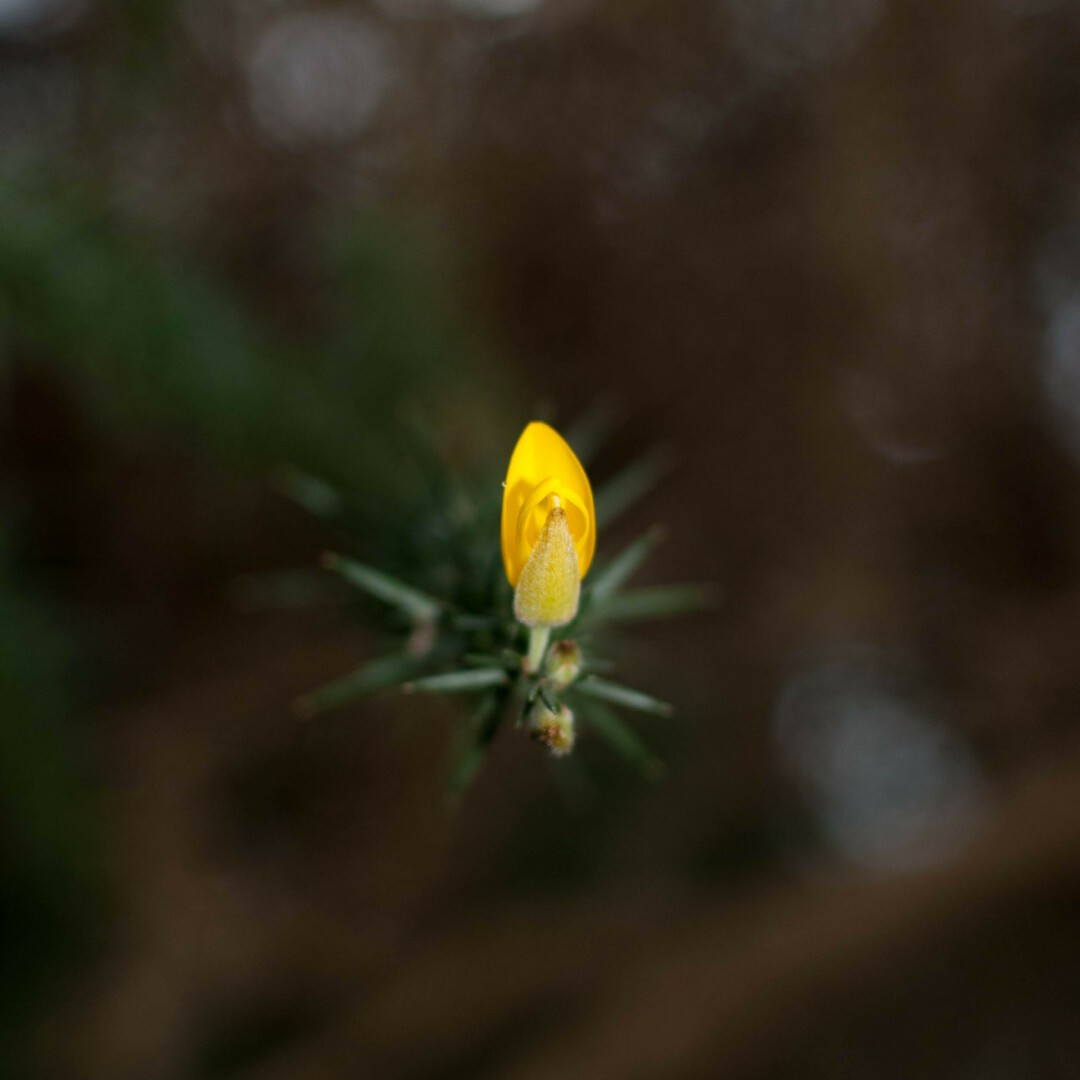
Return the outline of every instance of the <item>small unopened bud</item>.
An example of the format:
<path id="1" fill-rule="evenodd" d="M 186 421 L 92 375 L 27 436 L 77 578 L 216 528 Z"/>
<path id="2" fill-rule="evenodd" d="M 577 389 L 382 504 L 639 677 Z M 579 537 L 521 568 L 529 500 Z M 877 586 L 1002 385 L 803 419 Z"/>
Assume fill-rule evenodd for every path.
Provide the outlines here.
<path id="1" fill-rule="evenodd" d="M 560 505 L 555 505 L 549 512 L 543 529 L 525 564 L 515 590 L 514 613 L 518 621 L 531 628 L 556 627 L 570 623 L 578 613 L 580 590 L 579 562 L 565 511 Z"/>
<path id="2" fill-rule="evenodd" d="M 583 664 L 581 649 L 575 641 L 567 639 L 556 642 L 548 651 L 545 663 L 545 673 L 555 687 L 560 690 L 565 689 L 579 677 Z"/>
<path id="3" fill-rule="evenodd" d="M 573 746 L 575 738 L 573 713 L 565 706 L 561 706 L 554 712 L 541 701 L 537 701 L 530 712 L 528 726 L 533 738 L 547 747 L 553 756 L 564 756 L 569 753 Z"/>

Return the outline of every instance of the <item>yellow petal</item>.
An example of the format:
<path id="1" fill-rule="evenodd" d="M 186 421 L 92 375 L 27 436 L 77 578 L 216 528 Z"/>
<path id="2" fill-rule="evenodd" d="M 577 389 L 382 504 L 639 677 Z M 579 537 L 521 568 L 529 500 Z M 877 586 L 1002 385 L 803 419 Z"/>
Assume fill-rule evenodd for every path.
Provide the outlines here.
<path id="1" fill-rule="evenodd" d="M 577 557 L 579 576 L 584 577 L 591 563 L 596 543 L 595 514 L 592 491 L 585 471 L 566 441 L 549 425 L 533 421 L 525 428 L 512 454 L 504 490 L 501 526 L 501 538 L 504 566 L 511 585 L 516 586 L 552 510 L 558 503 L 565 512 L 566 521 Z"/>
<path id="2" fill-rule="evenodd" d="M 543 529 L 523 569 L 515 591 L 514 612 L 518 621 L 529 627 L 552 627 L 566 625 L 577 615 L 580 590 L 580 579 L 578 557 L 567 522 L 567 514 L 558 506 L 551 510 Z"/>

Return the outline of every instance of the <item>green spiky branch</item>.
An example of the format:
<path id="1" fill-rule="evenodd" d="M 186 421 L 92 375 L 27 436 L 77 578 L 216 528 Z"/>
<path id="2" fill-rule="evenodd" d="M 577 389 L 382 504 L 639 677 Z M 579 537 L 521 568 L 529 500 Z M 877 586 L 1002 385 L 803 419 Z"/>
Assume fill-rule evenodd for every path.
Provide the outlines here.
<path id="1" fill-rule="evenodd" d="M 628 584 L 663 537 L 663 529 L 651 528 L 606 562 L 600 562 L 583 585 L 580 609 L 574 622 L 547 637 L 533 636 L 515 620 L 497 545 L 500 487 L 496 480 L 478 487 L 473 495 L 429 447 L 423 455 L 428 481 L 417 503 L 384 537 L 385 559 L 396 563 L 394 573 L 337 553 L 324 555 L 323 565 L 349 593 L 369 603 L 368 614 L 384 623 L 399 646 L 297 702 L 297 708 L 308 717 L 379 692 L 397 689 L 405 693 L 452 695 L 470 702 L 451 780 L 452 792 L 463 792 L 482 764 L 487 748 L 503 726 L 525 727 L 557 755 L 570 749 L 559 720 L 568 708 L 584 730 L 593 733 L 653 780 L 663 775 L 663 767 L 618 710 L 669 717 L 672 706 L 644 692 L 608 678 L 610 666 L 592 655 L 607 626 L 684 614 L 709 605 L 715 594 L 710 586 L 686 585 L 633 588 Z M 642 500 L 667 472 L 668 455 L 654 451 L 629 466 L 597 490 L 596 503 L 607 524 Z M 347 520 L 347 499 L 318 479 L 291 472 L 282 488 L 307 509 L 340 522 Z M 280 579 L 246 587 L 247 598 L 303 602 L 304 595 L 327 598 L 326 580 L 308 576 L 306 592 L 295 570 Z M 596 422 L 581 427 L 598 440 L 602 434 Z"/>

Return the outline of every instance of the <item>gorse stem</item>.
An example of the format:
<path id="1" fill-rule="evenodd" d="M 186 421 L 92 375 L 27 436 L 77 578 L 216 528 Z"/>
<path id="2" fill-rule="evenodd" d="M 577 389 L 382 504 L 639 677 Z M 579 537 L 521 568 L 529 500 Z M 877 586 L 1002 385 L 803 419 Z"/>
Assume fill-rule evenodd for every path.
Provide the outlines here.
<path id="1" fill-rule="evenodd" d="M 531 673 L 539 671 L 544 660 L 550 636 L 550 627 L 545 626 L 529 628 L 529 646 L 525 661 L 524 671 Z"/>

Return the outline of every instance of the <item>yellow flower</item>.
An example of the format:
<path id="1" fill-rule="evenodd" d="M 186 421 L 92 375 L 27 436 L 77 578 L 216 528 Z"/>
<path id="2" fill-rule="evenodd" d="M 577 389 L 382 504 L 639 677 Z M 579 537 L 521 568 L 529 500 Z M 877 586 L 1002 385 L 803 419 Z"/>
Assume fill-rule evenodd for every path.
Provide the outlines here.
<path id="1" fill-rule="evenodd" d="M 560 626 L 570 622 L 577 613 L 580 585 L 591 564 L 596 542 L 595 512 L 591 488 L 585 471 L 566 441 L 545 423 L 533 422 L 525 428 L 512 454 L 504 490 L 501 526 L 502 555 L 509 583 L 515 587 L 514 611 L 519 621 L 532 628 Z"/>

